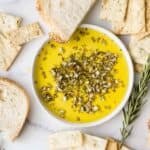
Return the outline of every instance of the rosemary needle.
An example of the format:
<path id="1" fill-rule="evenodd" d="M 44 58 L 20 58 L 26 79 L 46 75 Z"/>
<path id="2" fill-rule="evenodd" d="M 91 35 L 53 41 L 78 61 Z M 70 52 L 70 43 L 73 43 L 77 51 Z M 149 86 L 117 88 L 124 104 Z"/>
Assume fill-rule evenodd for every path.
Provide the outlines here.
<path id="1" fill-rule="evenodd" d="M 150 80 L 150 54 L 147 60 L 147 63 L 144 68 L 143 72 L 138 83 L 138 84 L 133 87 L 133 90 L 129 98 L 129 100 L 126 108 L 123 109 L 123 115 L 124 119 L 122 123 L 122 128 L 120 129 L 122 138 L 121 141 L 122 145 L 130 135 L 132 131 L 134 121 L 137 119 L 143 106 L 145 102 L 144 98 L 146 95 L 148 91 L 148 84 Z"/>

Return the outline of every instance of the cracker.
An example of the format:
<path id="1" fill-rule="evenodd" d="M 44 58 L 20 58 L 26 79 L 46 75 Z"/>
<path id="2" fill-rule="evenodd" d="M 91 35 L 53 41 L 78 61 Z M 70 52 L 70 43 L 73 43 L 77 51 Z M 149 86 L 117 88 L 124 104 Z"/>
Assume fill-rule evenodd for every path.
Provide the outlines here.
<path id="1" fill-rule="evenodd" d="M 15 29 L 19 28 L 21 23 L 22 19 L 21 17 L 14 16 L 6 13 L 0 12 L 0 32 L 5 33 Z"/>
<path id="2" fill-rule="evenodd" d="M 16 57 L 21 50 L 21 47 L 19 46 L 14 45 L 9 42 L 4 35 L 0 34 L 0 70 L 1 70 L 5 71 L 8 70 L 13 63 Z"/>
<path id="3" fill-rule="evenodd" d="M 18 29 L 8 32 L 6 36 L 7 36 L 8 40 L 12 42 L 15 45 L 22 45 L 36 38 L 41 36 L 43 34 L 41 29 L 38 23 L 35 23 L 31 24 L 21 27 Z"/>

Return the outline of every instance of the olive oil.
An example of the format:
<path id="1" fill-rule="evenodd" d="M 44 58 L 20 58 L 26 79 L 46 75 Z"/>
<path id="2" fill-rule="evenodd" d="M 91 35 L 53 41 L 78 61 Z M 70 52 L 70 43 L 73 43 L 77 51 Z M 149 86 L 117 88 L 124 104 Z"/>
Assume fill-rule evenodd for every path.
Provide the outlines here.
<path id="1" fill-rule="evenodd" d="M 36 59 L 35 64 L 34 73 L 35 87 L 38 94 L 42 103 L 48 111 L 52 112 L 55 115 L 62 118 L 67 121 L 75 123 L 84 123 L 96 121 L 101 119 L 107 116 L 113 112 L 119 105 L 124 97 L 127 90 L 129 78 L 128 66 L 125 58 L 122 51 L 118 45 L 111 39 L 106 35 L 95 30 L 82 27 L 78 29 L 71 39 L 66 43 L 57 43 L 54 41 L 50 41 L 45 44 L 39 53 Z M 68 59 L 71 55 L 75 53 L 81 54 L 86 50 L 90 55 L 95 51 L 113 53 L 111 54 L 117 55 L 117 62 L 114 66 L 113 78 L 117 81 L 121 81 L 122 85 L 112 90 L 105 94 L 105 99 L 99 96 L 95 96 L 93 101 L 92 106 L 93 111 L 88 112 L 84 111 L 80 111 L 73 107 L 73 100 L 70 96 L 68 100 L 68 98 L 64 97 L 64 93 L 59 92 L 58 94 L 54 93 L 57 85 L 57 82 L 53 74 L 52 70 L 57 67 L 61 65 L 64 61 L 64 59 Z M 98 82 L 102 82 L 101 80 Z M 93 62 L 94 64 L 94 59 Z"/>

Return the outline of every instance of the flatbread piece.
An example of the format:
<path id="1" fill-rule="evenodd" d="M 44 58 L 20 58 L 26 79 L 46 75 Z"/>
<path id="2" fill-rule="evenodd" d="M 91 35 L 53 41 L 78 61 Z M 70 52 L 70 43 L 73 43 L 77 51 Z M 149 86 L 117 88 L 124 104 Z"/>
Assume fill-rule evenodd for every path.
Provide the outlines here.
<path id="1" fill-rule="evenodd" d="M 150 35 L 150 0 L 145 0 L 146 2 L 146 30 L 141 32 L 142 33 L 140 33 L 136 35 L 138 39 L 141 39 L 149 35 Z"/>
<path id="2" fill-rule="evenodd" d="M 85 134 L 84 135 L 84 141 L 83 145 L 77 148 L 71 149 L 74 150 L 106 150 L 107 142 L 107 140 L 93 136 L 92 136 Z"/>
<path id="3" fill-rule="evenodd" d="M 101 7 L 100 18 L 111 22 L 123 22 L 125 18 L 127 9 L 128 3 L 129 0 L 102 0 L 101 5 Z"/>
<path id="4" fill-rule="evenodd" d="M 75 148 L 82 145 L 83 143 L 83 134 L 79 131 L 63 131 L 65 132 L 60 132 L 52 134 L 49 137 L 49 146 L 51 150 L 61 149 L 74 148 Z"/>
<path id="5" fill-rule="evenodd" d="M 145 27 L 146 23 L 145 25 L 145 1 L 143 0 L 129 0 L 129 4 L 128 6 L 127 13 L 125 21 L 121 22 L 117 22 L 113 21 L 112 24 L 112 29 L 114 33 L 119 34 L 127 35 L 132 34 L 137 34 L 141 32 L 146 30 Z"/>

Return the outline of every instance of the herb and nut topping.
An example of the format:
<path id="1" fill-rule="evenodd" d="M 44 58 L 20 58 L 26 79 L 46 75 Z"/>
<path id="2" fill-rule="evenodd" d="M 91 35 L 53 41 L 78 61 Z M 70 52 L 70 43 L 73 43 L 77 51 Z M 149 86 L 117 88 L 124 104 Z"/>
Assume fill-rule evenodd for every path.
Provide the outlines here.
<path id="1" fill-rule="evenodd" d="M 91 53 L 88 53 L 85 49 L 84 51 L 79 53 L 79 52 L 74 53 L 67 58 L 63 58 L 63 53 L 61 56 L 63 61 L 60 65 L 55 67 L 50 70 L 50 72 L 55 80 L 56 84 L 55 91 L 53 95 L 49 92 L 51 87 L 49 86 L 45 86 L 41 88 L 41 95 L 44 100 L 49 102 L 55 100 L 55 97 L 57 97 L 58 93 L 62 93 L 64 95 L 62 100 L 65 102 L 66 101 L 71 100 L 72 102 L 72 108 L 80 112 L 92 113 L 96 112 L 100 110 L 100 106 L 94 104 L 95 98 L 98 97 L 102 100 L 105 100 L 105 96 L 111 91 L 115 91 L 121 84 L 121 83 L 122 82 L 115 78 L 113 74 L 116 72 L 115 66 L 117 63 L 118 59 L 118 55 L 114 53 L 110 52 L 105 52 L 97 50 L 96 50 Z M 64 52 L 64 48 L 60 48 L 60 53 Z"/>

